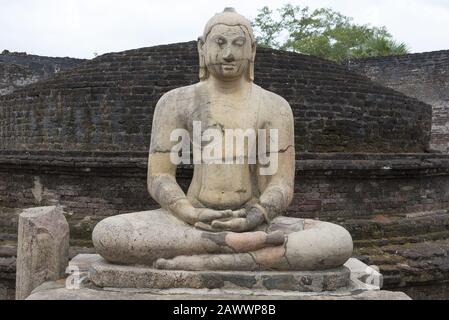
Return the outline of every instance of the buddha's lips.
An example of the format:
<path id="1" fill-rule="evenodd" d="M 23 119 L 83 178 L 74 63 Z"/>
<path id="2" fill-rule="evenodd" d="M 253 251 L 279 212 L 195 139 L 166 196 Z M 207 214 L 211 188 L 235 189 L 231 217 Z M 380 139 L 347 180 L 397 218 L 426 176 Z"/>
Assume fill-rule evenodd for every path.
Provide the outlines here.
<path id="1" fill-rule="evenodd" d="M 225 69 L 229 69 L 234 68 L 237 66 L 233 64 L 222 64 L 222 67 Z"/>

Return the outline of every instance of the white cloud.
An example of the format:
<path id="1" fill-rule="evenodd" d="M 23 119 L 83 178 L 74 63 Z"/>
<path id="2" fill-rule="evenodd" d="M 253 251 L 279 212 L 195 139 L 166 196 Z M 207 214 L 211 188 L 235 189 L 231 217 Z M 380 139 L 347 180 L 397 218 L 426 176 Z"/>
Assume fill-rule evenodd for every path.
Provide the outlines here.
<path id="1" fill-rule="evenodd" d="M 156 1 L 140 0 L 117 1 L 107 0 L 42 0 L 38 1 L 28 0 L 0 0 L 0 50 L 5 49 L 12 51 L 25 51 L 36 54 L 55 56 L 69 56 L 91 58 L 94 52 L 101 53 L 119 51 L 158 44 L 194 40 L 201 34 L 204 24 L 214 13 L 222 11 L 225 6 L 232 6 L 249 18 L 254 18 L 258 9 L 266 5 L 276 8 L 287 2 L 314 7 L 330 7 L 354 18 L 359 23 L 370 23 L 374 25 L 385 25 L 396 38 L 409 44 L 414 52 L 449 49 L 449 29 L 446 24 L 449 19 L 449 2 L 445 0 L 397 0 L 393 1 L 381 0 L 333 0 L 303 0 L 299 1 L 277 0 L 261 0 L 247 1 L 237 0 L 193 1 L 171 0 Z"/>

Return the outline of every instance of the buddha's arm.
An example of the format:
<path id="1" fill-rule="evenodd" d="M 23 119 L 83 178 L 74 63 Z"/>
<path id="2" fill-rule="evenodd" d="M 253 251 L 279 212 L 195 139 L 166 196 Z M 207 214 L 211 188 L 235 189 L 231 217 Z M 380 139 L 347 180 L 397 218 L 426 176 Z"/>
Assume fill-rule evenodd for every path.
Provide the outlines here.
<path id="1" fill-rule="evenodd" d="M 177 214 L 182 206 L 184 210 L 192 207 L 187 199 L 185 194 L 178 184 L 175 177 L 176 171 L 176 165 L 172 164 L 169 153 L 156 152 L 149 155 L 147 180 L 148 190 L 152 198 L 161 205 L 161 207 Z"/>
<path id="2" fill-rule="evenodd" d="M 283 99 L 280 105 L 276 108 L 276 115 L 270 115 L 267 122 L 266 129 L 277 129 L 278 133 L 278 145 L 277 152 L 271 153 L 271 157 L 277 155 L 278 163 L 277 169 L 272 174 L 266 175 L 262 175 L 259 167 L 259 180 L 261 182 L 261 195 L 259 199 L 259 204 L 263 209 L 266 220 L 270 221 L 279 215 L 283 214 L 290 204 L 292 200 L 294 192 L 295 166 L 294 128 L 294 120 L 290 105 Z"/>
<path id="3" fill-rule="evenodd" d="M 177 141 L 171 141 L 171 133 L 177 129 L 185 129 L 184 120 L 182 116 L 182 109 L 177 100 L 176 92 L 169 92 L 162 97 L 158 102 L 155 108 L 153 119 L 150 150 L 149 155 L 147 180 L 148 190 L 152 198 L 161 205 L 161 207 L 173 213 L 189 223 L 194 223 L 190 216 L 194 214 L 194 209 L 187 199 L 185 194 L 178 184 L 175 177 L 177 165 L 172 162 L 170 156 L 173 151 L 173 147 L 177 144 Z"/>
<path id="4" fill-rule="evenodd" d="M 208 223 L 216 219 L 230 218 L 234 216 L 234 212 L 230 210 L 216 210 L 205 208 L 196 208 L 190 203 L 185 194 L 178 184 L 175 177 L 176 170 L 176 166 L 172 164 L 169 154 L 159 152 L 153 153 L 150 152 L 148 168 L 147 182 L 149 192 L 153 199 L 157 201 L 161 206 L 182 220 L 192 225 L 199 227 Z"/>
<path id="5" fill-rule="evenodd" d="M 284 213 L 292 201 L 294 190 L 295 162 L 295 151 L 293 145 L 286 150 L 281 150 L 278 155 L 278 163 L 279 165 L 277 173 L 268 178 L 268 184 L 262 193 L 259 199 L 259 205 L 261 206 L 266 220 L 270 221 L 276 217 Z"/>
<path id="6" fill-rule="evenodd" d="M 232 216 L 233 212 L 229 210 L 221 211 L 217 211 L 209 209 L 200 209 L 194 208 L 187 198 L 185 194 L 176 181 L 176 171 L 177 165 L 171 160 L 177 158 L 172 156 L 178 155 L 178 150 L 172 148 L 179 143 L 176 139 L 172 139 L 171 134 L 185 129 L 185 120 L 183 114 L 185 106 L 178 98 L 179 94 L 175 91 L 165 95 L 159 100 L 154 113 L 149 156 L 147 182 L 149 192 L 152 198 L 164 208 L 182 220 L 190 224 L 194 225 L 201 222 L 203 223 L 218 219 Z"/>

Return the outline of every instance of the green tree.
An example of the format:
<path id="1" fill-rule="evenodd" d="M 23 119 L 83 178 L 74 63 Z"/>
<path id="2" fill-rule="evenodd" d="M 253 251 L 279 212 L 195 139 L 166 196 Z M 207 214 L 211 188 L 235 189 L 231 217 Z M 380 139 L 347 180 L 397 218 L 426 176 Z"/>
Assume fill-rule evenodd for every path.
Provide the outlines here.
<path id="1" fill-rule="evenodd" d="M 385 27 L 375 27 L 368 25 L 358 25 L 354 23 L 352 18 L 345 16 L 340 13 L 327 8 L 312 10 L 308 7 L 293 6 L 288 4 L 277 10 L 279 15 L 274 18 L 274 12 L 266 6 L 260 9 L 253 23 L 255 29 L 257 43 L 261 46 L 293 51 L 316 56 L 339 62 L 352 58 L 406 54 L 409 50 L 406 44 L 396 42 Z M 284 42 L 279 40 L 285 38 Z"/>

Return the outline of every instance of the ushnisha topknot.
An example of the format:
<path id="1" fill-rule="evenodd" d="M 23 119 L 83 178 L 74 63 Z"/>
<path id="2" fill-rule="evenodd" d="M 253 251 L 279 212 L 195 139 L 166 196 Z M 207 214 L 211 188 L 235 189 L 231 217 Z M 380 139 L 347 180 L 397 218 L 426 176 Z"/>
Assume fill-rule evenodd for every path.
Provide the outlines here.
<path id="1" fill-rule="evenodd" d="M 241 26 L 245 28 L 248 33 L 250 37 L 252 42 L 255 42 L 255 39 L 252 27 L 250 21 L 243 16 L 236 12 L 234 8 L 230 7 L 226 7 L 222 13 L 218 13 L 209 20 L 206 25 L 203 34 L 203 39 L 205 40 L 212 29 L 216 25 L 222 24 L 230 26 Z"/>

